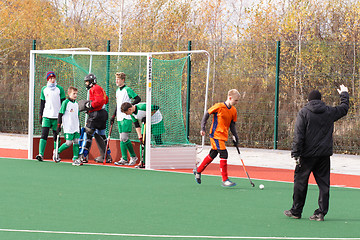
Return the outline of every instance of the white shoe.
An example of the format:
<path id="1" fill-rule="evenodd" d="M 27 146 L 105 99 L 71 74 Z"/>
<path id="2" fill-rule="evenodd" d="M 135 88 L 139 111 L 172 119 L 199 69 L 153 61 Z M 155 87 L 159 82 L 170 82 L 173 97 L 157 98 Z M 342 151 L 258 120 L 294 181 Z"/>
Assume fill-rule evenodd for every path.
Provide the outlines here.
<path id="1" fill-rule="evenodd" d="M 73 160 L 72 166 L 73 165 L 74 166 L 78 166 L 83 165 L 82 161 L 80 159 L 77 159 Z"/>
<path id="2" fill-rule="evenodd" d="M 122 158 L 117 162 L 114 162 L 115 165 L 127 165 L 128 163 L 128 161 L 127 161 Z"/>
<path id="3" fill-rule="evenodd" d="M 135 165 L 137 162 L 138 158 L 136 156 L 134 157 L 130 157 L 130 161 L 129 161 L 128 165 L 131 166 Z"/>
<path id="4" fill-rule="evenodd" d="M 232 182 L 228 179 L 225 181 L 223 181 L 222 186 L 225 187 L 231 187 L 236 186 L 236 183 Z"/>

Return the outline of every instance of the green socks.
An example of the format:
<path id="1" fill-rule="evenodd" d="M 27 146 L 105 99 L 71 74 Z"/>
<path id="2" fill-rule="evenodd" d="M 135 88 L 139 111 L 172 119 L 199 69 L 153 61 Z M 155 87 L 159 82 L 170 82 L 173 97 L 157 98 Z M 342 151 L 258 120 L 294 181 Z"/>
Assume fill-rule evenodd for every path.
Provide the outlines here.
<path id="1" fill-rule="evenodd" d="M 64 143 L 59 147 L 58 152 L 59 153 L 60 153 L 67 149 L 68 148 L 70 147 Z"/>
<path id="2" fill-rule="evenodd" d="M 78 159 L 79 153 L 79 149 L 80 151 L 79 146 L 79 144 L 73 144 L 73 160 L 74 160 Z"/>
<path id="3" fill-rule="evenodd" d="M 125 142 L 121 141 L 120 144 L 120 146 L 122 157 L 126 162 L 127 160 L 127 146 Z"/>
<path id="4" fill-rule="evenodd" d="M 120 143 L 120 147 L 122 155 L 122 158 L 127 161 L 127 151 L 129 151 L 131 157 L 135 157 L 136 155 L 134 149 L 130 140 L 129 140 L 125 142 L 121 141 Z"/>
<path id="5" fill-rule="evenodd" d="M 124 143 L 126 144 L 129 151 L 131 157 L 135 157 L 136 155 L 134 149 L 130 140 L 129 140 L 126 142 Z"/>
<path id="6" fill-rule="evenodd" d="M 44 156 L 44 153 L 47 141 L 43 139 L 40 139 L 39 146 L 39 154 L 43 156 Z"/>

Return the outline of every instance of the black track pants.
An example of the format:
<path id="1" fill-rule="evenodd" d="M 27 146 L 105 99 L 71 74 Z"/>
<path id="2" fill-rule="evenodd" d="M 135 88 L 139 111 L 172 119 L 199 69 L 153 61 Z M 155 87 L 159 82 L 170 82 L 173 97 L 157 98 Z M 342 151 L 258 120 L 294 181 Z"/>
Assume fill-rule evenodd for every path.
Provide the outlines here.
<path id="1" fill-rule="evenodd" d="M 307 193 L 309 176 L 312 171 L 319 189 L 319 195 L 318 202 L 319 208 L 313 212 L 317 214 L 320 213 L 327 214 L 329 206 L 330 175 L 330 156 L 322 156 L 324 157 L 302 158 L 300 160 L 300 166 L 296 166 L 294 176 L 294 184 L 293 201 L 293 205 L 290 211 L 295 215 L 301 216 L 305 202 Z"/>

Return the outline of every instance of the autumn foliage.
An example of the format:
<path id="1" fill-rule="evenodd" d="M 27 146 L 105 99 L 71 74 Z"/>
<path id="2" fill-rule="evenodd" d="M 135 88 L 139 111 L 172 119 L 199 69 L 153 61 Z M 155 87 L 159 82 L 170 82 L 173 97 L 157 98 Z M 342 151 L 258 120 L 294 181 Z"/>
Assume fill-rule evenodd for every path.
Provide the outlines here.
<path id="1" fill-rule="evenodd" d="M 358 114 L 360 105 L 359 96 L 359 67 L 360 1 L 346 0 L 318 0 L 270 1 L 262 0 L 250 2 L 243 0 L 125 0 L 122 6 L 122 0 L 93 1 L 87 0 L 0 0 L 0 89 L 1 93 L 0 112 L 3 117 L 0 123 L 0 131 L 27 133 L 27 114 L 29 51 L 33 48 L 32 40 L 36 40 L 36 49 L 53 49 L 75 47 L 88 47 L 94 51 L 107 51 L 107 40 L 111 40 L 111 51 L 170 51 L 187 50 L 187 41 L 192 40 L 192 49 L 205 49 L 211 54 L 212 63 L 208 105 L 225 99 L 228 88 L 236 88 L 242 93 L 242 101 L 237 107 L 239 114 L 237 126 L 242 146 L 272 148 L 274 137 L 276 42 L 281 41 L 279 113 L 279 149 L 290 149 L 294 121 L 298 110 L 306 103 L 307 92 L 315 88 L 320 90 L 326 103 L 332 105 L 338 103 L 337 87 L 342 83 L 349 87 L 351 99 L 351 108 L 348 116 L 335 125 L 335 150 L 339 152 L 360 153 L 360 142 L 358 138 L 359 121 Z M 204 81 L 204 58 L 193 56 L 190 140 L 198 143 L 200 138 L 198 132 L 203 111 Z"/>

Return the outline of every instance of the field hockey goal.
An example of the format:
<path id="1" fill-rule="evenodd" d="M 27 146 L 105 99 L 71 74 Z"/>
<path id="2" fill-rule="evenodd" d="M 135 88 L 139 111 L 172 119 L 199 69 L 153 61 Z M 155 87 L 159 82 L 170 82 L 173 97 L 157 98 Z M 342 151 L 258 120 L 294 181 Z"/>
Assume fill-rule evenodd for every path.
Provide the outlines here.
<path id="1" fill-rule="evenodd" d="M 126 85 L 132 88 L 141 98 L 142 102 L 146 102 L 146 119 L 150 119 L 154 113 L 150 107 L 155 105 L 159 108 L 163 121 L 163 128 L 152 127 L 153 121 L 146 120 L 146 143 L 145 152 L 147 169 L 160 169 L 191 168 L 195 167 L 197 146 L 189 142 L 185 129 L 186 125 L 184 115 L 186 111 L 184 101 L 186 93 L 184 83 L 186 78 L 185 67 L 188 58 L 195 54 L 203 55 L 207 58 L 204 65 L 206 92 L 204 99 L 204 110 L 206 112 L 207 94 L 210 64 L 210 57 L 207 51 L 201 50 L 170 52 L 93 52 L 88 49 L 63 49 L 59 50 L 30 50 L 29 116 L 29 145 L 28 157 L 32 160 L 37 153 L 37 142 L 41 134 L 41 126 L 39 122 L 39 109 L 41 88 L 46 85 L 46 72 L 55 71 L 57 82 L 66 92 L 69 85 L 78 88 L 78 100 L 88 99 L 88 94 L 84 84 L 84 77 L 89 73 L 96 74 L 97 82 L 106 92 L 109 97 L 109 104 L 105 107 L 111 117 L 116 107 L 116 95 L 115 72 L 122 72 L 126 74 Z M 118 125 L 115 123 L 111 135 L 112 140 L 119 141 Z M 134 127 L 130 136 L 131 142 L 139 142 Z M 80 117 L 81 126 L 85 125 L 87 115 L 81 112 Z M 157 139 L 161 134 L 161 144 Z"/>

